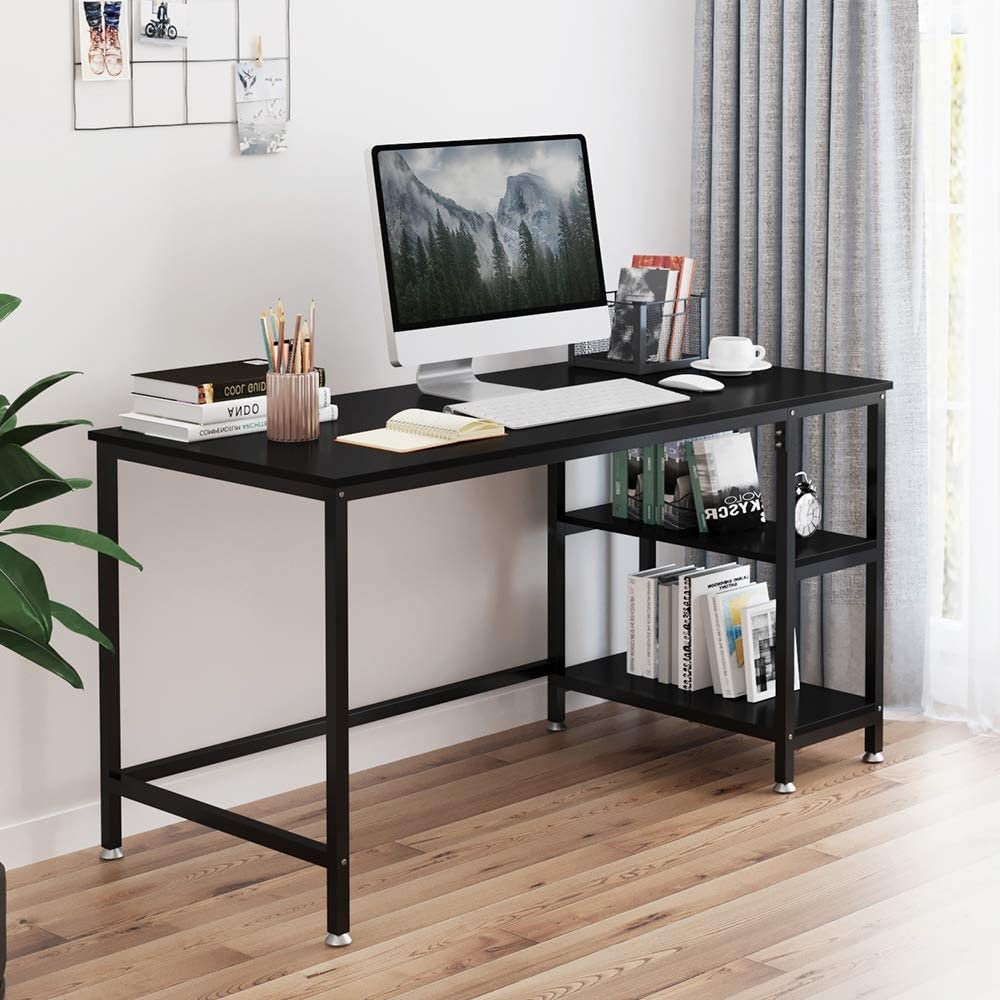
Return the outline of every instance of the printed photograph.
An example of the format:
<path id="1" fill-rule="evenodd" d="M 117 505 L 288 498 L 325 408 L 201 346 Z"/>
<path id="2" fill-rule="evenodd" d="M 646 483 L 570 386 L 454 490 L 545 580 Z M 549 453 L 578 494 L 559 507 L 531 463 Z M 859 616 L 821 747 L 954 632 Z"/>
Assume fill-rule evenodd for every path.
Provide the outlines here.
<path id="1" fill-rule="evenodd" d="M 776 685 L 775 651 L 774 647 L 775 625 L 775 602 L 771 601 L 746 608 L 744 614 L 744 629 L 747 633 L 744 637 L 747 657 L 746 662 L 747 699 L 752 703 L 774 697 Z"/>
<path id="2" fill-rule="evenodd" d="M 601 268 L 597 256 L 581 144 L 575 139 L 387 150 L 378 152 L 377 166 L 386 224 L 398 322 L 404 328 L 473 316 L 480 317 L 541 308 L 591 303 L 603 297 Z"/>
<path id="3" fill-rule="evenodd" d="M 187 45 L 189 36 L 189 8 L 187 0 L 141 0 L 139 7 L 138 37 L 143 44 L 178 46 Z"/>
<path id="4" fill-rule="evenodd" d="M 117 0 L 77 0 L 81 72 L 82 80 L 92 82 L 130 80 L 129 25 L 129 2 Z"/>
<path id="5" fill-rule="evenodd" d="M 279 64 L 265 62 L 260 67 L 253 59 L 236 63 L 236 104 L 240 151 L 241 155 L 263 155 L 285 152 L 288 120 L 287 76 Z"/>

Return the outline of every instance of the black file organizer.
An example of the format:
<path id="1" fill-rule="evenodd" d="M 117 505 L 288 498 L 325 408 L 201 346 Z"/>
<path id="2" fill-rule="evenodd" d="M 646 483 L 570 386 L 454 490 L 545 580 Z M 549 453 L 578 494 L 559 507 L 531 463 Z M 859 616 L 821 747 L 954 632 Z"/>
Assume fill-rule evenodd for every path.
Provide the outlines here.
<path id="1" fill-rule="evenodd" d="M 695 292 L 688 297 L 658 302 L 632 302 L 618 301 L 615 292 L 608 292 L 609 338 L 570 345 L 569 364 L 577 367 L 619 372 L 625 375 L 646 375 L 687 368 L 693 360 L 707 357 L 709 334 L 708 294 Z M 674 358 L 668 358 L 660 331 L 665 328 L 676 336 Z"/>

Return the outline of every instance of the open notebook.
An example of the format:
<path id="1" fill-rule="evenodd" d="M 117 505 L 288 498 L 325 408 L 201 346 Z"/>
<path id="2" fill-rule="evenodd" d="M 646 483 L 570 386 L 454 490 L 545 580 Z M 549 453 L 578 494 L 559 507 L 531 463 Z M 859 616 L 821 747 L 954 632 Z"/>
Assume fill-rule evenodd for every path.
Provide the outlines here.
<path id="1" fill-rule="evenodd" d="M 413 452 L 455 443 L 500 436 L 506 433 L 502 425 L 486 419 L 478 419 L 458 414 L 449 414 L 419 409 L 407 409 L 394 415 L 383 428 L 339 436 L 336 441 L 399 453 Z"/>

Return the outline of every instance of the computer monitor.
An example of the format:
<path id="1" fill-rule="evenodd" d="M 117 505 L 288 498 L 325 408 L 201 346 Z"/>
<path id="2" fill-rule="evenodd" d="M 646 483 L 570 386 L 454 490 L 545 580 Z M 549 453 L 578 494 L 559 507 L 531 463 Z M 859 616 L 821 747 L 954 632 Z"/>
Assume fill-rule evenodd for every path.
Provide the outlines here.
<path id="1" fill-rule="evenodd" d="M 394 365 L 418 365 L 417 384 L 429 394 L 465 400 L 525 390 L 478 382 L 472 372 L 472 357 L 607 338 L 609 323 L 586 143 L 582 134 L 382 145 L 371 150 L 371 181 L 380 250 L 390 358 Z"/>

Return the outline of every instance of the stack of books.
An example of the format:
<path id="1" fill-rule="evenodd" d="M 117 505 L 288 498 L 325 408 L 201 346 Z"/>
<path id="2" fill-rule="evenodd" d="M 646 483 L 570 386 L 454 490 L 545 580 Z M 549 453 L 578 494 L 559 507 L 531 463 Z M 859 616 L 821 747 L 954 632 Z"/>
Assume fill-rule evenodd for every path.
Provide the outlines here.
<path id="1" fill-rule="evenodd" d="M 719 534 L 750 530 L 761 525 L 765 519 L 752 440 L 748 432 L 726 433 L 648 446 L 615 453 L 612 459 L 612 512 L 614 516 L 636 520 L 674 530 L 698 529 L 702 533 Z"/>
<path id="2" fill-rule="evenodd" d="M 627 601 L 628 615 L 627 672 L 692 692 L 711 687 L 716 694 L 729 699 L 745 698 L 752 703 L 774 697 L 776 686 L 775 659 L 775 601 L 770 598 L 767 583 L 750 581 L 750 566 L 731 563 L 713 568 L 672 564 L 629 575 Z M 798 658 L 796 649 L 794 685 L 799 688 Z"/>
<path id="3" fill-rule="evenodd" d="M 191 442 L 265 431 L 267 407 L 266 382 L 267 361 L 256 359 L 242 360 L 137 374 L 132 376 L 131 412 L 120 414 L 123 429 L 181 442 Z M 319 402 L 321 423 L 337 419 L 337 407 L 332 404 L 323 369 L 318 367 L 320 376 Z"/>

